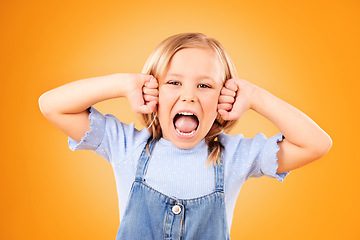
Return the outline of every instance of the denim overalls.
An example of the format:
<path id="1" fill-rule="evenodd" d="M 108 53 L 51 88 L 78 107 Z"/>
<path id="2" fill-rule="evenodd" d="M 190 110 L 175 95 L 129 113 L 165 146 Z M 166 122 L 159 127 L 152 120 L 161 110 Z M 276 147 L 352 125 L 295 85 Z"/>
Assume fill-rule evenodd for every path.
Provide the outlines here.
<path id="1" fill-rule="evenodd" d="M 229 236 L 226 217 L 224 187 L 224 171 L 222 161 L 215 166 L 215 178 L 214 191 L 210 194 L 197 198 L 191 199 L 178 199 L 164 195 L 147 185 L 145 176 L 150 157 L 145 147 L 139 160 L 135 178 L 129 195 L 129 199 L 116 238 L 118 240 L 158 240 L 162 239 L 167 240 L 230 240 Z M 156 143 L 153 139 L 148 144 L 150 155 Z"/>

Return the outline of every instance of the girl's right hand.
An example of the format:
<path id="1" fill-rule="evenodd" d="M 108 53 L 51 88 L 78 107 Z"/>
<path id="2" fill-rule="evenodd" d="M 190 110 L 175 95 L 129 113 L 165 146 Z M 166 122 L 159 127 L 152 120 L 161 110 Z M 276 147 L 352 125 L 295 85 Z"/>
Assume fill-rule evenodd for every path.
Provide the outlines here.
<path id="1" fill-rule="evenodd" d="M 133 110 L 137 113 L 150 113 L 157 110 L 158 96 L 158 81 L 153 77 L 146 74 L 128 74 L 118 73 L 105 76 L 89 78 L 72 82 L 51 90 L 43 94 L 39 99 L 40 108 L 45 117 L 68 136 L 79 142 L 86 132 L 90 130 L 89 107 L 99 102 L 110 99 L 122 97 L 126 97 L 130 103 Z"/>
<path id="2" fill-rule="evenodd" d="M 158 111 L 157 110 L 158 98 L 159 93 L 158 88 L 158 83 L 157 79 L 150 75 L 144 74 L 134 74 L 135 78 L 132 78 L 126 96 L 134 112 L 140 114 L 146 114 Z"/>

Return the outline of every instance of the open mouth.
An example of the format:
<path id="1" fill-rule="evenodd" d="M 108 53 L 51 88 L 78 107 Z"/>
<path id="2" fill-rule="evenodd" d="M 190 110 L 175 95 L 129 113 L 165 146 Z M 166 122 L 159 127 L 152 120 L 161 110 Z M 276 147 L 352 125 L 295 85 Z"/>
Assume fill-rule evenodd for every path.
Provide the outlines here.
<path id="1" fill-rule="evenodd" d="M 177 132 L 179 134 L 183 136 L 190 136 L 195 133 L 198 127 L 199 123 L 199 121 L 196 115 L 192 113 L 188 112 L 180 112 L 176 114 L 173 120 L 173 122 L 175 129 Z"/>

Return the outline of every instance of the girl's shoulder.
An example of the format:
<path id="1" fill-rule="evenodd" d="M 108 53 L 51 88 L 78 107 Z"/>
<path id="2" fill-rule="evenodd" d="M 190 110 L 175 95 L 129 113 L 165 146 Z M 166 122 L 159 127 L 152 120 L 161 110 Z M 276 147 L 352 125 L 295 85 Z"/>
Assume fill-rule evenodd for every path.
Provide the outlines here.
<path id="1" fill-rule="evenodd" d="M 69 146 L 71 150 L 88 149 L 93 150 L 110 162 L 117 157 L 121 157 L 123 158 L 129 155 L 137 148 L 144 145 L 147 141 L 150 135 L 146 128 L 141 130 L 137 130 L 134 123 L 127 124 L 120 121 L 118 118 L 111 114 L 106 114 L 104 115 L 93 107 L 89 107 L 89 112 L 90 110 L 89 119 L 91 120 L 90 129 L 83 137 L 79 143 L 69 137 Z"/>
<path id="2" fill-rule="evenodd" d="M 260 152 L 266 148 L 271 147 L 267 145 L 277 145 L 277 141 L 278 142 L 282 140 L 282 134 L 280 133 L 268 138 L 262 133 L 258 133 L 252 138 L 245 138 L 243 134 L 238 134 L 232 135 L 224 133 L 221 133 L 218 138 L 220 142 L 224 148 L 227 153 L 232 155 L 241 152 L 245 152 L 257 150 L 255 151 Z"/>
<path id="3" fill-rule="evenodd" d="M 263 138 L 263 136 L 266 138 L 263 133 L 259 133 L 253 138 L 245 138 L 243 134 L 242 133 L 233 135 L 224 133 L 221 133 L 218 138 L 220 142 L 225 148 L 229 148 L 238 147 L 241 145 L 245 144 L 245 146 L 250 143 L 254 141 L 258 141 L 258 140 Z"/>
<path id="4" fill-rule="evenodd" d="M 252 138 L 245 138 L 243 134 L 242 133 L 233 135 L 224 133 L 220 133 L 218 138 L 220 142 L 224 147 L 229 146 L 233 146 L 237 144 L 238 143 L 244 143 L 245 145 L 249 143 L 258 143 L 263 142 L 267 140 L 267 137 L 262 133 L 258 133 Z"/>
<path id="5" fill-rule="evenodd" d="M 281 174 L 277 174 L 278 163 L 277 162 L 277 154 L 279 147 L 277 143 L 283 140 L 283 136 L 282 133 L 277 134 L 268 138 L 262 133 L 258 133 L 252 138 L 244 138 L 243 134 L 232 135 L 222 134 L 219 136 L 219 140 L 224 147 L 224 161 L 227 163 L 228 171 L 235 171 L 237 176 L 239 176 L 245 180 L 251 177 L 260 177 L 264 175 L 275 178 L 282 182 L 288 173 L 288 172 Z"/>
<path id="6" fill-rule="evenodd" d="M 244 140 L 244 138 L 243 134 L 240 134 L 232 135 L 224 133 L 220 133 L 218 137 L 218 139 L 223 146 L 228 145 L 229 142 L 233 143 L 240 142 L 243 138 Z"/>

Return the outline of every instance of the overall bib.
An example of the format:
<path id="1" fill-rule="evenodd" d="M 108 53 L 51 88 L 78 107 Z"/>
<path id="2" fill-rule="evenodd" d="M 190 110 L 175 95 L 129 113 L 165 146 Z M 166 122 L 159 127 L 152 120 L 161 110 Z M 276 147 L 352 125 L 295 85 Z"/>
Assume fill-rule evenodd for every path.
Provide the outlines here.
<path id="1" fill-rule="evenodd" d="M 215 176 L 214 191 L 207 195 L 192 199 L 179 199 L 165 195 L 148 186 L 144 177 L 149 163 L 149 156 L 145 147 L 139 160 L 135 178 L 130 193 L 128 203 L 117 234 L 116 240 L 163 240 L 230 240 L 229 236 L 226 217 L 224 186 L 224 175 L 223 160 L 214 167 L 215 171 Z M 148 144 L 150 155 L 157 141 L 152 141 Z"/>

